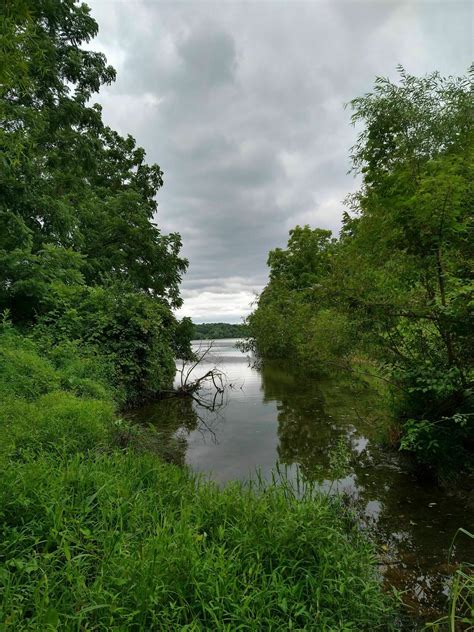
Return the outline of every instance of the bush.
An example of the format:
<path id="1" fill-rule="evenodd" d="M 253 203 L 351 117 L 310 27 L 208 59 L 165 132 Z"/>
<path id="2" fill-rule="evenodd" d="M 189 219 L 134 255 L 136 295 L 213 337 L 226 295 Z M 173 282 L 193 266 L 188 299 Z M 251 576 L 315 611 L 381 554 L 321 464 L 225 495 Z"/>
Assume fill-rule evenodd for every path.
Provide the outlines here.
<path id="1" fill-rule="evenodd" d="M 25 457 L 30 454 L 53 449 L 71 453 L 88 450 L 107 444 L 114 417 L 114 405 L 105 384 L 83 376 L 91 363 L 77 356 L 73 358 L 62 350 L 60 367 L 55 367 L 51 361 L 39 355 L 37 348 L 33 342 L 17 334 L 13 329 L 4 326 L 0 338 L 0 443 L 0 453 L 4 456 Z M 56 355 L 52 350 L 51 357 Z M 100 365 L 97 358 L 95 364 Z"/>
<path id="2" fill-rule="evenodd" d="M 67 301 L 44 317 L 35 329 L 48 346 L 67 345 L 75 344 L 79 348 L 89 350 L 89 354 L 96 354 L 109 368 L 108 378 L 121 402 L 130 404 L 156 397 L 162 389 L 170 386 L 175 372 L 174 353 L 176 348 L 175 333 L 179 331 L 179 325 L 168 306 L 133 290 L 125 284 L 117 284 L 104 287 L 82 287 L 73 302 Z M 186 347 L 186 341 L 180 339 L 178 343 L 181 351 Z"/>
<path id="3" fill-rule="evenodd" d="M 459 462 L 463 463 L 466 471 L 473 467 L 472 440 L 474 433 L 474 395 L 472 389 L 464 386 L 458 368 L 445 366 L 441 361 L 434 362 L 430 359 L 420 360 L 411 366 L 398 365 L 394 371 L 394 377 L 403 389 L 403 396 L 397 403 L 397 414 L 403 421 L 403 435 L 400 448 L 413 452 L 421 462 L 435 466 L 441 473 L 459 470 Z"/>

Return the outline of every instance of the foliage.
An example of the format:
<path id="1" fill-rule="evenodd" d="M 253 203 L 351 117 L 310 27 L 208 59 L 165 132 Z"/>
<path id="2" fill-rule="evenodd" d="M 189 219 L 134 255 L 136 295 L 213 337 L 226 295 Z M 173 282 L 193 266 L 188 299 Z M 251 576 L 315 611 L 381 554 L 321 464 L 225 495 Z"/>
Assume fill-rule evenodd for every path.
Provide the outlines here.
<path id="1" fill-rule="evenodd" d="M 94 379 L 90 359 L 80 357 L 74 348 L 73 355 L 62 348 L 60 356 L 56 353 L 56 363 L 40 354 L 35 344 L 5 325 L 0 334 L 0 456 L 24 460 L 47 449 L 70 453 L 97 448 L 109 442 L 113 426 L 114 410 L 110 390 L 105 383 Z"/>
<path id="2" fill-rule="evenodd" d="M 307 225 L 303 227 L 297 226 L 290 231 L 290 236 L 288 241 L 287 250 L 277 248 L 269 253 L 268 262 L 271 280 L 281 280 L 290 290 L 307 291 L 317 286 L 329 271 L 332 251 L 335 241 L 331 236 L 331 232 L 326 230 L 318 229 L 313 230 Z"/>
<path id="3" fill-rule="evenodd" d="M 74 296 L 73 300 L 57 301 L 56 308 L 40 319 L 34 330 L 50 346 L 59 342 L 76 341 L 81 345 L 96 352 L 113 366 L 113 384 L 122 394 L 123 399 L 130 404 L 142 399 L 152 398 L 171 383 L 175 372 L 174 355 L 174 334 L 177 324 L 168 307 L 146 295 L 136 292 L 127 284 L 116 284 L 112 286 L 100 287 L 83 286 Z"/>
<path id="4" fill-rule="evenodd" d="M 38 357 L 34 344 L 18 335 L 8 325 L 2 327 L 0 354 L 0 386 L 3 395 L 7 395 L 14 398 L 21 397 L 28 401 L 33 400 L 46 393 L 59 388 L 60 380 L 57 373 L 49 362 Z"/>
<path id="5" fill-rule="evenodd" d="M 247 336 L 248 332 L 247 327 L 243 324 L 219 323 L 205 323 L 199 324 L 193 323 L 192 338 L 200 340 L 206 340 L 232 338 L 242 338 Z"/>
<path id="6" fill-rule="evenodd" d="M 392 617 L 376 575 L 372 547 L 340 500 L 321 496 L 310 489 L 300 498 L 286 485 L 255 488 L 237 485 L 222 490 L 162 462 L 142 449 L 132 451 L 138 431 L 115 416 L 115 406 L 155 396 L 174 376 L 174 354 L 190 358 L 191 321 L 177 322 L 171 309 L 180 306 L 179 283 L 188 263 L 179 256 L 181 242 L 178 234 L 162 235 L 155 223 L 156 193 L 163 183 L 160 166 L 145 164 L 145 151 L 103 124 L 100 107 L 91 103 L 92 95 L 116 76 L 103 55 L 88 48 L 98 28 L 86 5 L 72 0 L 13 0 L 0 7 L 0 100 L 2 164 L 0 171 L 0 310 L 5 314 L 0 333 L 0 628 L 14 630 L 95 629 L 237 629 L 318 628 L 335 630 L 390 629 Z M 322 249 L 329 239 L 320 233 Z M 129 442 L 127 451 L 116 445 Z"/>
<path id="7" fill-rule="evenodd" d="M 173 344 L 173 348 L 176 358 L 187 360 L 193 356 L 191 348 L 191 341 L 194 337 L 194 325 L 189 317 L 184 317 L 179 321 L 177 322 L 174 329 Z"/>
<path id="8" fill-rule="evenodd" d="M 223 490 L 209 483 L 199 483 L 181 469 L 161 464 L 152 456 L 114 453 L 89 460 L 80 455 L 67 459 L 46 455 L 2 474 L 1 496 L 4 531 L 0 553 L 4 561 L 2 575 L 2 621 L 16 630 L 63 626 L 106 630 L 118 628 L 147 629 L 203 629 L 232 630 L 238 627 L 265 629 L 302 629 L 315 624 L 329 630 L 391 629 L 389 613 L 373 571 L 371 549 L 348 518 L 340 502 L 308 494 L 299 500 L 285 487 L 252 490 L 236 484 Z"/>
<path id="9" fill-rule="evenodd" d="M 63 343 L 45 356 L 36 344 L 5 323 L 0 334 L 0 356 L 16 361 L 0 363 L 0 627 L 5 630 L 94 629 L 200 629 L 233 630 L 237 627 L 265 629 L 310 629 L 316 621 L 320 630 L 391 629 L 394 618 L 390 600 L 382 595 L 371 544 L 341 499 L 324 495 L 309 487 L 296 493 L 284 480 L 271 486 L 235 484 L 222 488 L 193 476 L 185 469 L 165 464 L 145 449 L 133 427 L 115 417 L 111 390 L 101 376 L 109 371 L 99 357 L 81 357 L 73 344 Z M 135 449 L 118 449 L 126 433 Z M 90 369 L 95 378 L 85 385 L 83 375 Z"/>
<path id="10" fill-rule="evenodd" d="M 472 339 L 470 295 L 472 288 L 472 216 L 470 210 L 472 195 L 472 105 L 468 78 L 443 79 L 436 73 L 420 79 L 409 76 L 402 69 L 400 86 L 378 79 L 374 93 L 353 101 L 354 121 L 364 121 L 365 126 L 353 151 L 354 165 L 364 173 L 364 186 L 357 199 L 354 233 L 346 248 L 348 256 L 357 256 L 357 270 L 349 269 L 349 282 L 360 288 L 359 297 L 366 303 L 360 310 L 373 320 L 374 341 L 392 368 L 392 376 L 405 395 L 400 399 L 399 415 L 407 421 L 402 447 L 414 450 L 425 462 L 446 463 L 451 457 L 456 461 L 469 447 L 474 428 L 472 400 Z M 372 285 L 368 291 L 358 281 L 365 275 Z"/>
<path id="11" fill-rule="evenodd" d="M 351 211 L 345 213 L 340 238 L 335 242 L 326 231 L 298 227 L 291 232 L 287 250 L 276 249 L 269 254 L 270 278 L 248 323 L 262 357 L 288 357 L 316 372 L 356 354 L 368 356 L 379 363 L 379 375 L 393 383 L 397 414 L 404 424 L 401 448 L 415 452 L 421 461 L 450 467 L 471 454 L 474 442 L 472 296 L 472 270 L 473 250 L 471 209 L 473 173 L 472 96 L 468 77 L 442 79 L 436 72 L 423 78 L 411 77 L 401 68 L 399 84 L 378 77 L 374 91 L 352 101 L 353 121 L 362 128 L 352 152 L 353 168 L 363 176 L 361 191 L 347 199 Z"/>
<path id="12" fill-rule="evenodd" d="M 258 344 L 258 349 L 263 357 L 280 358 L 294 357 L 307 371 L 320 372 L 328 369 L 333 362 L 341 360 L 350 350 L 352 339 L 349 322 L 345 314 L 337 310 L 328 302 L 326 285 L 331 274 L 337 250 L 336 240 L 331 237 L 330 231 L 298 226 L 291 231 L 286 250 L 278 248 L 270 252 L 268 262 L 270 269 L 270 281 L 258 299 L 258 307 L 248 318 L 249 327 Z"/>
<path id="13" fill-rule="evenodd" d="M 123 391 L 124 401 L 153 396 L 172 379 L 174 353 L 189 354 L 190 327 L 180 326 L 170 310 L 180 305 L 179 283 L 188 263 L 179 256 L 181 244 L 179 234 L 163 235 L 154 222 L 157 207 L 156 194 L 163 182 L 160 166 L 145 163 L 145 151 L 129 136 L 123 137 L 103 124 L 100 107 L 90 101 L 102 85 L 114 81 L 115 74 L 102 53 L 93 52 L 88 45 L 99 29 L 87 6 L 72 0 L 17 0 L 2 4 L 0 40 L 1 62 L 0 113 L 3 123 L 0 135 L 3 163 L 0 172 L 0 312 L 7 308 L 13 321 L 25 328 L 40 323 L 41 336 L 54 342 L 69 340 L 92 348 L 115 364 L 115 386 Z M 46 334 L 45 324 L 53 328 Z"/>
<path id="14" fill-rule="evenodd" d="M 21 237 L 16 239 L 17 247 L 34 256 L 47 244 L 71 249 L 85 256 L 83 270 L 87 284 L 97 284 L 105 276 L 127 281 L 137 289 L 167 300 L 173 306 L 180 304 L 178 285 L 187 263 L 178 256 L 181 243 L 178 235 L 163 236 L 152 221 L 157 207 L 155 195 L 162 184 L 162 173 L 158 165 L 146 165 L 144 149 L 136 147 L 133 137 L 124 138 L 103 124 L 99 105 L 89 105 L 89 100 L 102 84 L 112 82 L 116 74 L 102 55 L 80 47 L 96 35 L 98 28 L 86 5 L 79 5 L 73 0 L 34 1 L 19 0 L 3 5 L 2 51 L 18 51 L 21 62 L 7 70 L 1 94 L 5 167 L 2 171 L 0 204 L 8 222 Z M 17 281 L 14 275 L 9 281 L 8 288 Z"/>

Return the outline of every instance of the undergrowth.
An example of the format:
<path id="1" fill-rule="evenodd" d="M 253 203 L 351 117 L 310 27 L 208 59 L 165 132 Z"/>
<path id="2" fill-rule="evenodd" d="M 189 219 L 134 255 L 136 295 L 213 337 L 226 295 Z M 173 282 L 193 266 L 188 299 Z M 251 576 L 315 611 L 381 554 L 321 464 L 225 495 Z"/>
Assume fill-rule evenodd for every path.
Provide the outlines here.
<path id="1" fill-rule="evenodd" d="M 79 353 L 68 361 L 64 353 L 40 355 L 34 343 L 4 329 L 0 337 L 0 428 L 2 444 L 0 463 L 0 628 L 7 630 L 312 630 L 344 631 L 392 628 L 393 612 L 389 599 L 382 593 L 371 544 L 339 497 L 329 498 L 309 488 L 297 494 L 284 481 L 270 486 L 232 483 L 223 489 L 142 451 L 118 448 L 114 439 L 117 422 L 112 391 L 101 380 L 84 382 Z"/>

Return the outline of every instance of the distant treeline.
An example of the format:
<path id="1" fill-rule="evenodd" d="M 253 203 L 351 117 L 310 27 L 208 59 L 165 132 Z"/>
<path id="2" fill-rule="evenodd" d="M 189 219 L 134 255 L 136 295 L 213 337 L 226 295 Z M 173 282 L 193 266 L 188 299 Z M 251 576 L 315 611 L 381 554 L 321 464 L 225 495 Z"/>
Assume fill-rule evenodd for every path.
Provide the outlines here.
<path id="1" fill-rule="evenodd" d="M 235 338 L 246 337 L 248 334 L 248 327 L 243 324 L 217 323 L 204 323 L 200 324 L 194 324 L 193 339 L 214 339 Z"/>

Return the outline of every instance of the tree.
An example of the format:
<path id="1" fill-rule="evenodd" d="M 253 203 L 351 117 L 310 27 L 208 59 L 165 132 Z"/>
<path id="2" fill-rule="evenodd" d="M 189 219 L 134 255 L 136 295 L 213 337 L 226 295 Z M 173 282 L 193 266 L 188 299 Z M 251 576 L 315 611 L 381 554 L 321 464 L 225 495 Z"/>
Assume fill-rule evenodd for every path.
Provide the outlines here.
<path id="1" fill-rule="evenodd" d="M 290 289 L 297 290 L 307 289 L 320 282 L 322 277 L 328 274 L 330 268 L 331 252 L 336 240 L 332 238 L 331 231 L 317 228 L 313 230 L 306 224 L 304 227 L 297 226 L 291 230 L 286 251 L 279 248 L 270 251 L 267 262 L 270 269 L 270 280 L 283 280 Z"/>
<path id="2" fill-rule="evenodd" d="M 353 169 L 363 177 L 362 188 L 348 199 L 350 212 L 344 212 L 342 229 L 337 242 L 325 231 L 296 227 L 290 234 L 287 250 L 276 249 L 269 254 L 270 280 L 259 299 L 258 306 L 248 320 L 258 348 L 264 356 L 290 357 L 309 370 L 357 352 L 379 363 L 379 375 L 393 384 L 398 415 L 402 423 L 402 447 L 415 452 L 423 462 L 441 464 L 471 453 L 474 436 L 472 299 L 474 242 L 472 233 L 473 161 L 472 91 L 469 77 L 443 79 L 437 72 L 418 79 L 401 70 L 399 83 L 378 77 L 374 91 L 352 101 L 353 121 L 362 127 L 352 153 Z"/>
<path id="3" fill-rule="evenodd" d="M 337 251 L 337 243 L 329 230 L 312 229 L 307 225 L 303 227 L 297 226 L 291 230 L 286 249 L 277 248 L 269 252 L 268 261 L 270 281 L 258 299 L 258 307 L 248 318 L 251 333 L 256 340 L 259 353 L 265 357 L 282 358 L 296 358 L 304 368 L 318 372 L 326 370 L 328 361 L 332 360 L 334 355 L 346 355 L 349 339 L 346 319 L 343 314 L 332 311 L 328 295 L 328 285 Z"/>
<path id="4" fill-rule="evenodd" d="M 354 168 L 363 173 L 363 187 L 355 199 L 356 224 L 352 226 L 354 236 L 346 241 L 342 285 L 361 314 L 368 320 L 382 357 L 391 363 L 393 375 L 406 393 L 400 403 L 400 414 L 407 420 L 404 446 L 419 452 L 425 460 L 447 459 L 447 445 L 456 445 L 455 454 L 468 442 L 474 427 L 472 408 L 472 354 L 473 344 L 469 296 L 472 291 L 472 164 L 473 137 L 471 92 L 468 77 L 442 79 L 437 72 L 419 79 L 400 69 L 400 85 L 384 79 L 377 80 L 374 92 L 352 101 L 354 122 L 362 122 L 364 127 L 353 150 Z"/>
<path id="5" fill-rule="evenodd" d="M 87 6 L 71 0 L 17 0 L 2 5 L 2 57 L 1 116 L 5 122 L 1 134 L 4 162 L 0 177 L 0 211 L 11 227 L 14 222 L 21 237 L 23 258 L 36 257 L 46 244 L 75 251 L 84 256 L 82 273 L 87 284 L 102 284 L 109 280 L 130 282 L 136 289 L 175 307 L 180 305 L 179 283 L 188 263 L 179 256 L 181 241 L 178 234 L 162 235 L 153 221 L 157 208 L 155 196 L 163 181 L 159 165 L 146 165 L 145 153 L 130 136 L 124 138 L 103 124 L 99 105 L 89 105 L 89 100 L 102 84 L 112 82 L 116 73 L 106 62 L 104 55 L 80 47 L 96 35 L 98 28 Z M 16 266 L 11 261 L 1 281 L 2 302 L 4 306 L 13 300 L 13 317 L 22 318 L 15 308 Z M 19 255 L 18 246 L 13 250 Z"/>
<path id="6" fill-rule="evenodd" d="M 179 284 L 188 262 L 180 256 L 181 240 L 178 234 L 162 235 L 154 220 L 157 209 L 156 194 L 164 182 L 160 166 L 146 164 L 144 151 L 131 136 L 123 137 L 103 124 L 100 106 L 89 101 L 102 85 L 111 83 L 116 75 L 103 54 L 84 47 L 97 33 L 98 27 L 87 6 L 74 0 L 13 0 L 0 6 L 0 99 L 2 166 L 0 173 L 0 310 L 8 309 L 14 323 L 33 330 L 53 345 L 73 341 L 107 357 L 115 366 L 115 385 L 125 391 L 125 399 L 134 400 L 153 396 L 171 381 L 174 371 L 173 353 L 189 354 L 190 325 L 179 326 L 171 310 L 180 305 Z"/>

